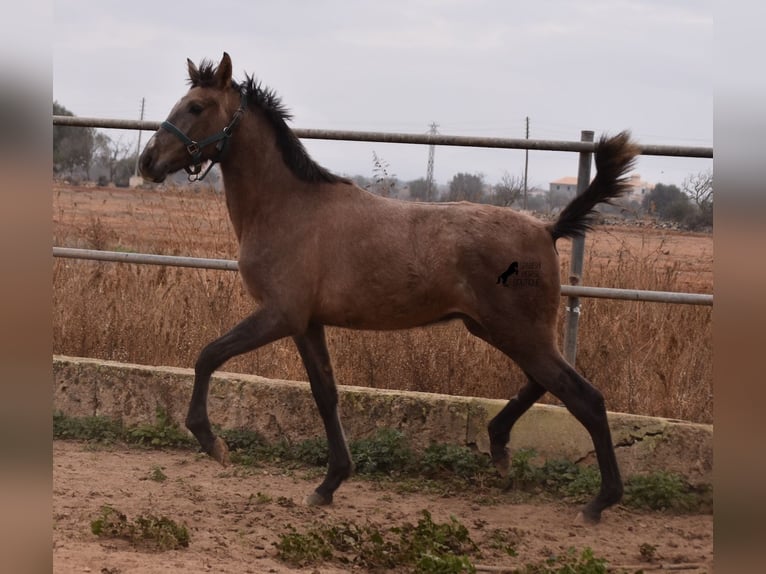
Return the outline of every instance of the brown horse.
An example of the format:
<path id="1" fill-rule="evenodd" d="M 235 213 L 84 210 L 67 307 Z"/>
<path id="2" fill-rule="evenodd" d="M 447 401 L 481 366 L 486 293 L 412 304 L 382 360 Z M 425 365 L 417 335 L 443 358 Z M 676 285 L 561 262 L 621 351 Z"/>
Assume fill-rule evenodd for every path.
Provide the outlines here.
<path id="1" fill-rule="evenodd" d="M 399 201 L 376 196 L 314 163 L 286 123 L 291 118 L 274 93 L 247 76 L 243 83 L 233 82 L 231 58 L 225 52 L 218 66 L 204 60 L 199 67 L 188 60 L 190 88 L 146 146 L 139 161 L 143 177 L 156 183 L 182 168 L 197 178 L 204 161 L 220 162 L 228 211 L 239 243 L 239 272 L 257 305 L 254 313 L 202 350 L 195 366 L 195 379 L 186 424 L 207 453 L 222 464 L 229 462 L 226 443 L 213 433 L 206 409 L 210 376 L 229 359 L 287 336 L 293 339 L 302 358 L 330 445 L 327 476 L 306 501 L 310 504 L 331 504 L 334 492 L 352 473 L 352 461 L 337 409 L 338 395 L 324 335 L 324 326 L 381 330 L 404 329 L 458 318 L 474 334 L 506 354 L 520 366 L 529 380 L 488 425 L 492 461 L 503 474 L 509 469 L 507 445 L 514 422 L 547 391 L 558 397 L 591 435 L 601 474 L 601 491 L 581 510 L 586 522 L 598 522 L 603 510 L 621 499 L 623 487 L 613 447 L 602 394 L 564 360 L 556 345 L 556 324 L 560 298 L 560 272 L 555 240 L 578 235 L 588 229 L 597 203 L 610 201 L 628 190 L 625 179 L 638 151 L 626 132 L 598 142 L 595 156 L 597 175 L 584 193 L 573 200 L 551 224 L 508 209 L 464 202 L 435 204 Z M 514 261 L 521 272 L 502 285 L 496 279 Z"/>

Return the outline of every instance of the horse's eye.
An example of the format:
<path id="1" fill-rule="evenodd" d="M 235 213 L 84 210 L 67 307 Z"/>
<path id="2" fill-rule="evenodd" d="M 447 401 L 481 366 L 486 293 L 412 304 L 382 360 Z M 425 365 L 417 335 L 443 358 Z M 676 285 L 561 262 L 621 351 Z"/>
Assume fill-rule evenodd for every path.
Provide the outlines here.
<path id="1" fill-rule="evenodd" d="M 200 115 L 204 109 L 202 105 L 198 103 L 191 103 L 188 108 L 190 113 L 194 115 Z"/>

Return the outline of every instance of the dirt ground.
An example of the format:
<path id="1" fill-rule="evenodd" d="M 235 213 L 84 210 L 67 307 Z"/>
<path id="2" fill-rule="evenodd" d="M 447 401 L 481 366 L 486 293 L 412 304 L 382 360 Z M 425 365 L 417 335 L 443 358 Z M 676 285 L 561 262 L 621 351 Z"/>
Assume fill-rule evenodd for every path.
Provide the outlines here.
<path id="1" fill-rule="evenodd" d="M 151 451 L 119 446 L 94 446 L 79 442 L 55 441 L 53 447 L 53 556 L 55 572 L 112 574 L 173 572 L 276 573 L 296 571 L 277 558 L 274 544 L 290 525 L 302 532 L 309 527 L 351 521 L 361 526 L 372 522 L 381 529 L 416 523 L 427 509 L 435 522 L 446 522 L 452 515 L 469 529 L 471 538 L 479 545 L 483 557 L 474 560 L 480 572 L 503 572 L 564 553 L 572 546 L 578 553 L 590 546 L 596 557 L 606 559 L 612 568 L 696 572 L 713 572 L 713 516 L 637 512 L 619 506 L 606 512 L 599 526 L 574 525 L 578 508 L 564 503 L 514 500 L 514 493 L 466 493 L 442 498 L 436 494 L 406 493 L 355 477 L 339 488 L 334 504 L 328 507 L 308 507 L 301 502 L 320 480 L 315 471 L 287 470 L 268 465 L 251 470 L 244 467 L 223 468 L 208 458 L 186 451 Z M 142 514 L 164 515 L 189 527 L 191 540 L 188 548 L 163 552 L 134 549 L 127 541 L 99 538 L 91 533 L 90 522 L 98 517 L 102 506 L 107 504 L 133 518 Z M 491 535 L 498 529 L 515 542 L 517 557 L 492 548 Z M 306 572 L 331 574 L 350 571 L 350 567 L 332 563 L 299 569 Z M 641 545 L 653 546 L 653 562 L 642 560 Z M 157 468 L 168 478 L 160 483 L 149 478 Z"/>

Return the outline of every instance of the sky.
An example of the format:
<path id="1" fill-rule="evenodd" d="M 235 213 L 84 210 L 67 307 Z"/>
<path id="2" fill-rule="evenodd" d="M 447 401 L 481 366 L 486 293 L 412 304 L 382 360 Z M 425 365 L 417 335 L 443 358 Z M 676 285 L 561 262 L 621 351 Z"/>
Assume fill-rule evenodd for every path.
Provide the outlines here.
<path id="1" fill-rule="evenodd" d="M 143 97 L 146 120 L 162 121 L 187 88 L 186 59 L 219 61 L 224 50 L 231 55 L 236 80 L 252 75 L 277 92 L 293 115 L 292 128 L 427 133 L 433 121 L 441 134 L 516 138 L 525 137 L 527 116 L 531 139 L 579 140 L 581 130 L 594 130 L 596 137 L 629 129 L 640 144 L 713 146 L 713 0 L 597 0 L 520 2 L 508 0 L 314 0 L 233 0 L 169 2 L 138 0 L 54 0 L 53 99 L 76 115 L 138 120 Z M 373 152 L 388 165 L 388 173 L 406 181 L 426 176 L 428 146 L 307 140 L 303 143 L 316 161 L 338 174 L 373 176 Z M 489 184 L 524 172 L 525 151 L 436 146 L 434 177 L 443 186 L 458 172 L 482 174 Z M 635 171 L 648 182 L 681 185 L 687 176 L 714 167 L 711 159 L 640 157 Z M 528 185 L 547 188 L 549 181 L 578 173 L 576 154 L 535 150 L 529 153 Z M 114 139 L 135 147 L 138 131 L 106 131 Z M 142 147 L 151 134 L 142 133 Z"/>

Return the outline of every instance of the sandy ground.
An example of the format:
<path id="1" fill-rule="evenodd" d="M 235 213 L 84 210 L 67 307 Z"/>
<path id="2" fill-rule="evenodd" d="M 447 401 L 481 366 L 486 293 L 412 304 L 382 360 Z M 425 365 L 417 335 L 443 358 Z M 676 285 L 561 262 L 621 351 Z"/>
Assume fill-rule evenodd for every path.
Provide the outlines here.
<path id="1" fill-rule="evenodd" d="M 55 572 L 112 574 L 173 572 L 260 573 L 292 572 L 293 568 L 278 559 L 274 544 L 290 525 L 301 531 L 309 527 L 351 521 L 361 526 L 372 522 L 382 530 L 408 522 L 415 525 L 427 509 L 435 522 L 445 522 L 452 515 L 469 529 L 471 538 L 480 546 L 482 557 L 474 560 L 480 571 L 503 572 L 565 552 L 571 546 L 579 552 L 588 547 L 612 566 L 634 571 L 713 572 L 713 517 L 709 515 L 674 515 L 633 511 L 619 506 L 606 512 L 601 523 L 594 527 L 574 525 L 577 507 L 557 502 L 545 502 L 531 498 L 520 504 L 518 495 L 488 489 L 444 497 L 437 494 L 402 493 L 393 488 L 355 477 L 341 487 L 332 506 L 319 508 L 305 506 L 302 501 L 320 480 L 315 470 L 289 470 L 268 465 L 254 469 L 236 466 L 225 469 L 208 458 L 185 451 L 150 451 L 120 446 L 94 446 L 78 442 L 55 441 L 53 448 L 53 555 Z M 98 517 L 102 506 L 107 504 L 133 518 L 143 514 L 164 515 L 188 526 L 191 538 L 189 548 L 162 552 L 136 549 L 126 541 L 100 538 L 91 533 L 90 522 Z M 491 535 L 498 530 L 516 543 L 516 558 L 491 546 Z M 300 569 L 325 574 L 362 570 L 334 562 Z M 654 546 L 654 561 L 642 561 L 641 545 Z M 150 479 L 150 474 L 158 467 L 168 478 L 161 483 Z"/>

